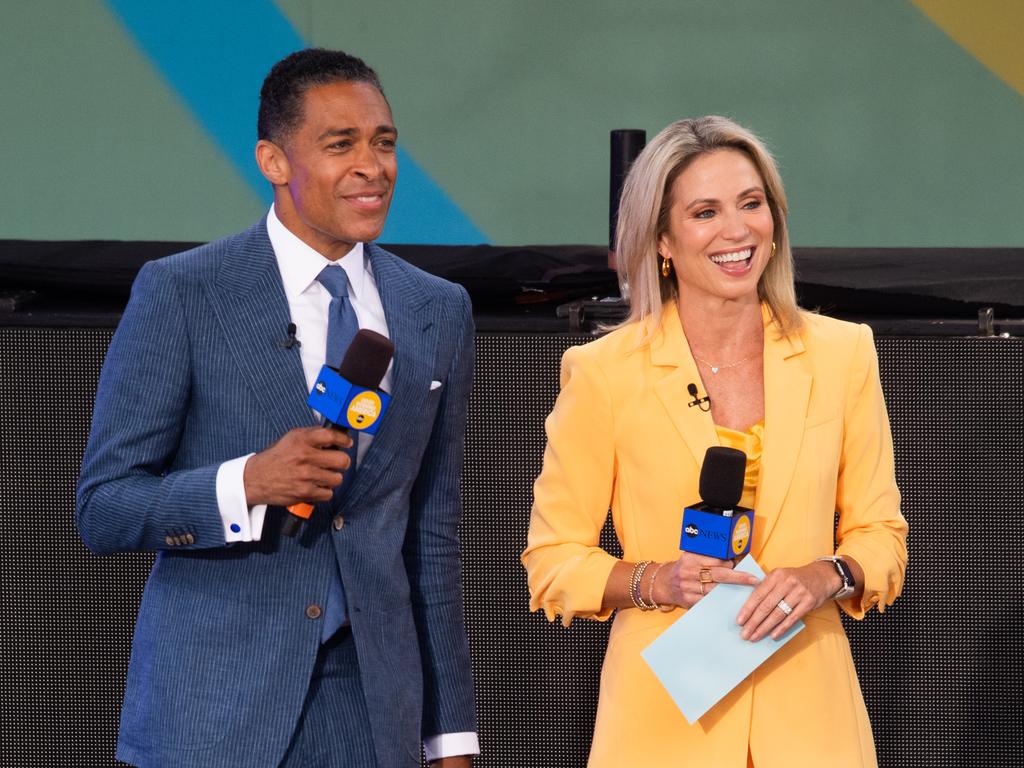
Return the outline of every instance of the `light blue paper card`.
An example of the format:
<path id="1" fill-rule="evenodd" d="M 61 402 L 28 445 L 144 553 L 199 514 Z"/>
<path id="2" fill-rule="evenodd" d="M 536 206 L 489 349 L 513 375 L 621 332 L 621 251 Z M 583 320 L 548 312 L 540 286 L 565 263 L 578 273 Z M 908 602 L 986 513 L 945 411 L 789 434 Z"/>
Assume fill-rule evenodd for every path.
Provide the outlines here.
<path id="1" fill-rule="evenodd" d="M 755 643 L 742 639 L 736 617 L 754 587 L 718 583 L 715 588 L 640 653 L 691 725 L 754 670 L 805 627 L 799 621 L 777 641 L 768 636 Z M 735 566 L 735 570 L 751 573 L 759 579 L 764 579 L 764 571 L 749 554 Z"/>

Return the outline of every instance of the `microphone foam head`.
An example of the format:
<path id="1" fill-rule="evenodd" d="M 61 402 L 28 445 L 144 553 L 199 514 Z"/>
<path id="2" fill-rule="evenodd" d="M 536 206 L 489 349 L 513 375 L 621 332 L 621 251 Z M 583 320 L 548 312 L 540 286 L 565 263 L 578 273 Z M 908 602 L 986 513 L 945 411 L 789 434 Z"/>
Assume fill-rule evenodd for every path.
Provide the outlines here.
<path id="1" fill-rule="evenodd" d="M 744 452 L 732 448 L 715 446 L 708 448 L 701 469 L 699 487 L 701 500 L 711 507 L 722 509 L 731 509 L 737 505 L 742 495 L 746 464 L 746 456 Z"/>
<path id="2" fill-rule="evenodd" d="M 394 352 L 394 344 L 386 337 L 372 330 L 360 329 L 353 338 L 338 369 L 341 376 L 354 385 L 367 389 L 377 389 L 392 359 Z"/>

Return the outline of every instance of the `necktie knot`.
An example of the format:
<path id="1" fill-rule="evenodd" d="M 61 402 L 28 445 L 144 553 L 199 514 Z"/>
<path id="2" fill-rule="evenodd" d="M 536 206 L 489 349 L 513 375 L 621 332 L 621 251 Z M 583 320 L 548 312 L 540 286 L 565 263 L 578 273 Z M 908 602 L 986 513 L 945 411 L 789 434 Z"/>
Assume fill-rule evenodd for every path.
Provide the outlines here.
<path id="1" fill-rule="evenodd" d="M 326 266 L 319 274 L 316 279 L 326 288 L 332 297 L 336 299 L 349 296 L 349 286 L 347 273 L 345 269 L 339 266 Z"/>

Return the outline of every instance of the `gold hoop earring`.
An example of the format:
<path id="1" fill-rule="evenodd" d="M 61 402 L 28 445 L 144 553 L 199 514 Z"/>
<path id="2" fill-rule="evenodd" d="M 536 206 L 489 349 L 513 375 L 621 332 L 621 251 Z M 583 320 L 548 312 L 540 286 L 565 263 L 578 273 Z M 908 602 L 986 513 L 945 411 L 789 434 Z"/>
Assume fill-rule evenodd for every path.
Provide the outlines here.
<path id="1" fill-rule="evenodd" d="M 661 271 L 662 276 L 666 278 L 670 277 L 671 271 L 671 260 L 662 256 Z"/>
<path id="2" fill-rule="evenodd" d="M 771 255 L 769 256 L 774 256 L 776 252 L 776 244 L 774 240 L 772 243 L 772 248 Z"/>

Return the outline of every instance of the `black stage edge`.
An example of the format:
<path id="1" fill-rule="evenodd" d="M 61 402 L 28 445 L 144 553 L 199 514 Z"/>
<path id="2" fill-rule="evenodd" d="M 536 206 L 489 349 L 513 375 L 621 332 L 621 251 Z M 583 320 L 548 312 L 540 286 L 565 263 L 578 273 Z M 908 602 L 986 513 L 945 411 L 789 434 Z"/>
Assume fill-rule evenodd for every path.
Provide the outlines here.
<path id="1" fill-rule="evenodd" d="M 802 305 L 841 318 L 869 322 L 877 332 L 910 335 L 1024 335 L 1024 248 L 962 249 L 864 249 L 796 248 L 797 287 Z M 559 332 L 594 329 L 597 323 L 620 319 L 623 311 L 596 300 L 619 295 L 615 273 L 607 268 L 607 249 L 596 246 L 443 246 L 385 245 L 406 260 L 430 272 L 466 286 L 471 297 L 480 331 Z M 165 242 L 0 240 L 0 316 L 8 325 L 113 327 L 127 299 L 132 280 L 146 261 L 190 248 L 197 243 Z M 991 320 L 979 322 L 979 311 L 991 310 Z"/>

